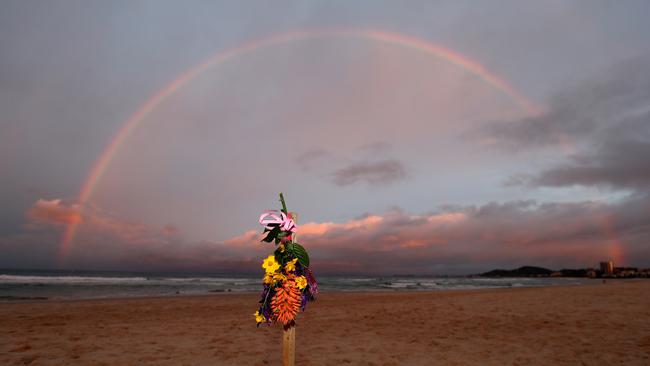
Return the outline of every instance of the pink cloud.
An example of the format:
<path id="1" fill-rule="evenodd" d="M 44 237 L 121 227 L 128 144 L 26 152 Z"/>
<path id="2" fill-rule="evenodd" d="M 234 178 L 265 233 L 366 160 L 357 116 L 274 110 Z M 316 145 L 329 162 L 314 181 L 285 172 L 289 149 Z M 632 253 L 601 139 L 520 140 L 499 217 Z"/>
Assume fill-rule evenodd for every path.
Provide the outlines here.
<path id="1" fill-rule="evenodd" d="M 631 257 L 647 258 L 650 254 L 644 244 L 645 221 L 638 218 L 647 211 L 641 203 L 639 213 L 627 206 L 606 205 L 591 202 L 545 204 L 523 201 L 500 203 L 493 203 L 478 207 L 462 207 L 435 213 L 416 215 L 397 210 L 364 216 L 341 223 L 327 222 L 309 222 L 299 226 L 298 240 L 309 250 L 313 267 L 318 273 L 329 274 L 354 273 L 365 274 L 470 273 L 495 267 L 512 267 L 526 264 L 543 265 L 553 268 L 594 266 L 599 260 L 610 258 L 623 265 Z M 261 272 L 259 261 L 276 248 L 271 244 L 261 242 L 261 228 L 250 230 L 222 242 L 207 240 L 195 242 L 185 240 L 180 229 L 173 225 L 157 226 L 119 218 L 95 208 L 80 209 L 73 204 L 66 204 L 60 200 L 38 200 L 28 212 L 30 227 L 39 228 L 48 225 L 59 229 L 70 220 L 81 220 L 79 234 L 68 259 L 68 263 L 82 263 L 91 266 L 163 270 L 198 270 L 214 272 Z"/>
<path id="2" fill-rule="evenodd" d="M 599 260 L 609 258 L 625 264 L 626 256 L 619 254 L 614 258 L 609 257 L 613 252 L 622 253 L 641 250 L 642 246 L 624 230 L 618 230 L 616 240 L 612 240 L 611 229 L 603 225 L 602 216 L 617 216 L 617 207 L 589 202 L 579 203 L 540 204 L 532 202 L 510 202 L 502 204 L 494 203 L 479 207 L 460 208 L 453 211 L 421 215 L 414 215 L 395 210 L 382 215 L 371 215 L 341 223 L 307 223 L 299 227 L 299 239 L 311 252 L 313 265 L 319 271 L 329 273 L 466 273 L 473 268 L 491 268 L 495 266 L 545 265 L 553 268 L 595 266 Z M 246 248 L 260 238 L 257 232 L 251 231 L 225 242 L 234 248 Z"/>
<path id="3" fill-rule="evenodd" d="M 27 211 L 27 217 L 32 225 L 65 225 L 79 223 L 83 220 L 82 219 L 79 206 L 74 204 L 66 204 L 60 199 L 48 200 L 40 199 Z"/>

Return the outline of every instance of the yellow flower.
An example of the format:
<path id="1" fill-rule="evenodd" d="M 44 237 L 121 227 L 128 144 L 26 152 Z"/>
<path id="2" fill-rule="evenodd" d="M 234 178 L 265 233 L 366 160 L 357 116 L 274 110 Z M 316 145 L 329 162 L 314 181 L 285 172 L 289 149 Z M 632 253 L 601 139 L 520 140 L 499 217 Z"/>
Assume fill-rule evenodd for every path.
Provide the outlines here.
<path id="1" fill-rule="evenodd" d="M 275 273 L 271 276 L 273 276 L 273 280 L 276 282 L 283 282 L 287 280 L 286 276 L 281 273 Z"/>
<path id="2" fill-rule="evenodd" d="M 304 289 L 307 285 L 307 281 L 305 277 L 304 276 L 300 276 L 295 279 L 296 286 L 301 290 Z"/>
<path id="3" fill-rule="evenodd" d="M 266 318 L 258 311 L 253 314 L 257 323 L 261 323 L 266 321 Z"/>
<path id="4" fill-rule="evenodd" d="M 273 281 L 273 275 L 269 273 L 266 273 L 263 279 L 263 283 L 266 284 L 271 284 Z"/>
<path id="5" fill-rule="evenodd" d="M 267 274 L 276 272 L 280 267 L 280 265 L 276 260 L 274 255 L 269 255 L 263 262 L 262 266 L 266 271 Z"/>
<path id="6" fill-rule="evenodd" d="M 285 264 L 285 271 L 287 272 L 291 272 L 296 270 L 295 266 L 298 259 L 296 258 L 290 261 Z"/>

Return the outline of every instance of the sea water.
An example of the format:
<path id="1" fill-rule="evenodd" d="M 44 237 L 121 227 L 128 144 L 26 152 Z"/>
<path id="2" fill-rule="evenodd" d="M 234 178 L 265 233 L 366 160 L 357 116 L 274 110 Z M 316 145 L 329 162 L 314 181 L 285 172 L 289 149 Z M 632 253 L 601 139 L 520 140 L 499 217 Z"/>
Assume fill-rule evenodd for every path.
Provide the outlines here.
<path id="1" fill-rule="evenodd" d="M 89 299 L 189 295 L 203 295 L 219 293 L 235 293 L 258 292 L 262 290 L 261 277 L 252 276 L 215 274 L 189 274 L 77 271 L 54 271 L 0 270 L 0 301 L 76 299 Z M 589 279 L 573 278 L 493 278 L 471 277 L 421 276 L 322 276 L 317 278 L 320 292 L 347 291 L 413 291 L 466 290 L 488 288 L 531 287 L 538 286 L 571 285 L 586 283 Z"/>

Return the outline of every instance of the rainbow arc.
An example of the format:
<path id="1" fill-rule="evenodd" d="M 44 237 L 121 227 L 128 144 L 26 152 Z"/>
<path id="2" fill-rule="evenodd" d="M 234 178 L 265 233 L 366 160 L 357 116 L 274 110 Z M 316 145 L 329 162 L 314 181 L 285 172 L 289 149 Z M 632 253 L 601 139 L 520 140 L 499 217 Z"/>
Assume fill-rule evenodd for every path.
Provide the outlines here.
<path id="1" fill-rule="evenodd" d="M 181 74 L 146 100 L 124 123 L 93 165 L 83 184 L 77 200 L 82 209 L 91 197 L 97 185 L 116 154 L 129 136 L 152 111 L 178 90 L 208 70 L 238 57 L 242 57 L 273 46 L 322 38 L 350 38 L 391 45 L 413 50 L 450 63 L 477 77 L 481 80 L 512 99 L 519 108 L 530 114 L 536 114 L 540 111 L 538 107 L 497 75 L 489 71 L 479 63 L 446 47 L 407 35 L 377 30 L 363 29 L 312 29 L 279 34 L 247 42 L 233 48 L 219 52 Z M 63 233 L 59 253 L 59 258 L 65 258 L 72 244 L 80 222 L 68 223 Z"/>

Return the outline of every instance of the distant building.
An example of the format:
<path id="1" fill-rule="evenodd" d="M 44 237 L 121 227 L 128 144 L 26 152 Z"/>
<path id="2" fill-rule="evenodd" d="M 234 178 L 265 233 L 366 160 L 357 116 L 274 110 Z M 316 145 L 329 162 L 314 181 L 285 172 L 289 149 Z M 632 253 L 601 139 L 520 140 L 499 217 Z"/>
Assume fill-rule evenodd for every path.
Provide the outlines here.
<path id="1" fill-rule="evenodd" d="M 614 272 L 618 277 L 629 278 L 639 277 L 640 274 L 637 267 L 614 267 Z"/>
<path id="2" fill-rule="evenodd" d="M 607 261 L 609 262 L 600 262 L 600 270 L 603 275 L 613 275 L 614 273 L 614 265 L 612 261 Z"/>
<path id="3" fill-rule="evenodd" d="M 587 272 L 587 277 L 592 278 L 596 278 L 597 276 L 597 272 L 592 269 L 588 269 Z"/>

